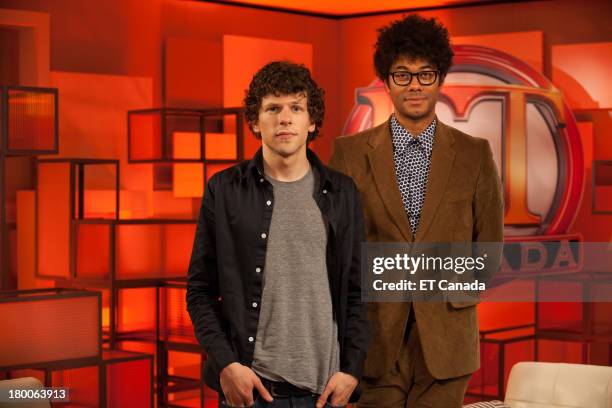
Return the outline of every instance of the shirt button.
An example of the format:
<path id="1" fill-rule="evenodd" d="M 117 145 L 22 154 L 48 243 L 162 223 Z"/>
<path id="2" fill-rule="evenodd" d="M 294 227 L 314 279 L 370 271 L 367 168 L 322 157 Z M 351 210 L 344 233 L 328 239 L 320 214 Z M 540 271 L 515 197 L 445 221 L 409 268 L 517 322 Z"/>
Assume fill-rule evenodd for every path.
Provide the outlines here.
<path id="1" fill-rule="evenodd" d="M 256 273 L 260 273 L 261 272 L 261 268 L 258 267 L 255 269 Z"/>
<path id="2" fill-rule="evenodd" d="M 262 183 L 264 182 L 264 178 L 260 178 L 259 182 L 260 180 L 260 183 Z"/>
<path id="3" fill-rule="evenodd" d="M 262 233 L 261 236 L 262 239 L 264 239 L 268 236 L 267 235 L 266 233 Z"/>
<path id="4" fill-rule="evenodd" d="M 327 190 L 325 189 L 321 192 L 323 192 L 323 194 L 327 194 Z"/>
<path id="5" fill-rule="evenodd" d="M 253 337 L 249 337 L 248 340 L 249 342 L 253 342 L 254 340 L 254 338 Z"/>
<path id="6" fill-rule="evenodd" d="M 268 200 L 266 203 L 267 206 L 270 206 L 272 203 L 272 201 Z"/>
<path id="7" fill-rule="evenodd" d="M 253 302 L 252 305 L 253 308 L 257 308 L 258 304 L 257 302 Z"/>

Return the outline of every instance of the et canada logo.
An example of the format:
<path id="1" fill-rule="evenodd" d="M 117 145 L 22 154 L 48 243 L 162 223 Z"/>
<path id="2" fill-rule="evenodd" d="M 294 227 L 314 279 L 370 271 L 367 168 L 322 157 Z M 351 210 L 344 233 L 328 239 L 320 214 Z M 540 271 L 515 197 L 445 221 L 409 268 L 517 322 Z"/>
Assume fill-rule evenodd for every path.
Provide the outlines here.
<path id="1" fill-rule="evenodd" d="M 444 82 L 435 112 L 441 121 L 474 136 L 487 139 L 490 143 L 504 188 L 505 208 L 505 242 L 531 242 L 521 247 L 527 252 L 521 258 L 553 272 L 576 270 L 581 267 L 580 250 L 574 245 L 581 241 L 580 234 L 566 234 L 580 206 L 584 180 L 584 161 L 581 141 L 575 119 L 562 95 L 546 77 L 526 63 L 501 51 L 485 47 L 469 45 L 455 45 L 454 64 Z M 393 106 L 381 81 L 377 79 L 368 86 L 356 89 L 356 102 L 344 127 L 343 134 L 353 134 L 385 122 L 393 111 Z"/>

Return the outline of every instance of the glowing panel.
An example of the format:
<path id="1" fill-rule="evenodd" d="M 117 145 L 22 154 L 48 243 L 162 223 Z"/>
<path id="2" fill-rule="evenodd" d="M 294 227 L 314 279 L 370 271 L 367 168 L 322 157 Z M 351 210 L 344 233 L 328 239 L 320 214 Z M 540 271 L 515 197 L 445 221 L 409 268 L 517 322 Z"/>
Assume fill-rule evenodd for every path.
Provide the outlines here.
<path id="1" fill-rule="evenodd" d="M 9 151 L 52 152 L 57 152 L 57 119 L 56 114 L 57 92 L 52 90 L 47 91 L 39 90 L 28 90 L 8 89 L 8 147 Z"/>
<path id="2" fill-rule="evenodd" d="M 98 356 L 100 351 L 100 316 L 98 296 L 88 295 L 68 297 L 62 294 L 43 292 L 39 294 L 25 294 L 17 297 L 0 298 L 0 342 L 2 349 L 0 356 L 0 366 L 31 365 L 38 363 Z"/>
<path id="3" fill-rule="evenodd" d="M 116 217 L 118 209 L 117 204 L 118 184 L 117 173 L 119 170 L 117 164 L 103 163 L 83 164 L 84 213 L 84 218 L 101 218 L 112 219 Z"/>
<path id="4" fill-rule="evenodd" d="M 100 397 L 99 382 L 99 368 L 96 366 L 88 366 L 86 367 L 56 371 L 52 372 L 52 385 L 55 387 L 65 387 L 69 388 L 70 405 L 74 406 L 93 407 L 99 406 Z"/>
<path id="5" fill-rule="evenodd" d="M 204 184 L 203 167 L 202 163 L 177 163 L 173 165 L 173 192 L 176 197 L 201 197 L 203 193 L 203 188 Z M 174 141 L 174 158 L 179 159 L 197 159 L 201 157 L 201 134 L 198 132 L 175 132 L 173 137 Z"/>
<path id="6" fill-rule="evenodd" d="M 82 278 L 82 277 L 106 279 L 110 277 L 111 257 L 110 244 L 111 224 L 89 224 L 80 222 L 75 226 L 76 254 L 76 276 Z"/>
<path id="7" fill-rule="evenodd" d="M 119 332 L 133 332 L 138 331 L 155 332 L 155 298 L 156 288 L 150 288 L 124 288 L 119 291 L 118 308 L 118 316 L 117 328 Z"/>
<path id="8" fill-rule="evenodd" d="M 159 276 L 162 262 L 160 249 L 162 236 L 160 225 L 118 224 L 116 227 L 116 273 L 118 279 L 141 278 L 155 276 Z"/>
<path id="9" fill-rule="evenodd" d="M 195 223 L 189 223 L 185 224 L 168 224 L 163 226 L 163 234 L 164 238 L 162 251 L 163 255 L 163 270 L 165 276 L 183 276 L 188 269 L 190 256 L 193 245 L 193 238 L 195 235 Z"/>
<path id="10" fill-rule="evenodd" d="M 603 108 L 612 108 L 612 89 L 609 85 L 609 75 L 612 70 L 612 42 L 603 42 L 599 43 L 588 43 L 552 46 L 552 82 L 563 91 L 564 95 L 570 106 L 574 109 Z"/>
<path id="11" fill-rule="evenodd" d="M 203 165 L 198 163 L 177 163 L 173 165 L 173 190 L 174 196 L 183 198 L 190 197 L 201 197 L 203 194 Z"/>
<path id="12" fill-rule="evenodd" d="M 187 269 L 193 242 L 192 241 L 195 229 L 195 223 L 178 224 L 126 224 L 118 223 L 116 227 L 116 273 L 117 279 L 151 278 L 166 277 L 182 277 Z"/>
<path id="13" fill-rule="evenodd" d="M 68 277 L 70 273 L 70 222 L 71 218 L 70 209 L 71 198 L 70 193 L 70 163 L 53 163 L 47 162 L 38 164 L 37 195 L 37 232 L 38 274 L 43 276 Z"/>
<path id="14" fill-rule="evenodd" d="M 16 213 L 17 219 L 17 277 L 18 290 L 37 288 L 37 281 L 35 278 L 35 230 L 36 226 L 35 219 L 35 191 L 24 191 L 17 191 L 16 205 L 17 209 Z"/>
<path id="15" fill-rule="evenodd" d="M 105 351 L 104 356 L 106 368 L 106 386 L 107 402 L 109 407 L 125 408 L 138 407 L 147 407 L 152 405 L 152 361 L 150 357 L 122 351 Z"/>
<path id="16" fill-rule="evenodd" d="M 201 356 L 200 354 L 175 351 L 168 351 L 168 363 L 169 367 L 168 372 L 169 374 L 199 380 L 201 372 L 200 366 L 201 362 Z"/>
<path id="17" fill-rule="evenodd" d="M 162 292 L 163 296 L 163 307 L 165 307 L 163 314 L 165 316 L 164 323 L 164 334 L 168 336 L 173 336 L 182 337 L 192 342 L 195 340 L 193 327 L 189 316 L 186 311 L 186 287 L 165 287 Z"/>
<path id="18" fill-rule="evenodd" d="M 161 159 L 162 155 L 161 124 L 161 116 L 158 111 L 157 112 L 141 113 L 129 116 L 129 134 L 130 160 L 154 160 Z"/>
<path id="19" fill-rule="evenodd" d="M 209 133 L 207 132 L 205 136 L 205 158 L 209 160 L 236 160 L 236 133 Z"/>

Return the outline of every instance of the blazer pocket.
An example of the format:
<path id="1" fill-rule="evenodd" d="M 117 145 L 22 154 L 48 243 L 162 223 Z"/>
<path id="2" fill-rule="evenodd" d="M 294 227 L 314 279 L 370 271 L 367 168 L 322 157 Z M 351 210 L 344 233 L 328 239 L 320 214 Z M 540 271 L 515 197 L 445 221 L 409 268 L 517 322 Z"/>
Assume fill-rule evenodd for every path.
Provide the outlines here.
<path id="1" fill-rule="evenodd" d="M 449 302 L 451 306 L 455 309 L 462 309 L 474 306 L 481 302 L 479 301 L 481 300 L 472 300 L 468 301 L 451 301 Z"/>

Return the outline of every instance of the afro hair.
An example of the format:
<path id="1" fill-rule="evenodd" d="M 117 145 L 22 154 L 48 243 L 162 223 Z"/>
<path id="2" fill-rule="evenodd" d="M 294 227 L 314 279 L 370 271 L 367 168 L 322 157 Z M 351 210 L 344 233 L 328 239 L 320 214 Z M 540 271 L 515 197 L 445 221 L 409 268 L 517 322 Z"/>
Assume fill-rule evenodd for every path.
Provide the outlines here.
<path id="1" fill-rule="evenodd" d="M 440 71 L 441 83 L 452 65 L 453 52 L 450 45 L 448 30 L 434 19 L 429 19 L 413 14 L 379 29 L 379 33 L 375 47 L 374 64 L 377 76 L 383 81 L 387 82 L 391 67 L 397 59 L 404 56 L 413 59 L 422 59 L 434 65 Z"/>

